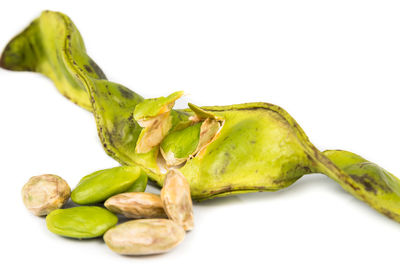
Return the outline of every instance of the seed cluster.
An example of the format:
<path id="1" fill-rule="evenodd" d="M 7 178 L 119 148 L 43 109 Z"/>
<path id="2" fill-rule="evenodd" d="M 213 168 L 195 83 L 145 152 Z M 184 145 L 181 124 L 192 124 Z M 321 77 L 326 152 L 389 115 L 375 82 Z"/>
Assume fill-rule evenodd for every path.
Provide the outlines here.
<path id="1" fill-rule="evenodd" d="M 119 192 L 121 187 L 130 189 L 139 187 L 133 185 L 145 176 L 138 170 L 126 169 L 126 167 L 118 167 L 110 169 L 99 171 L 84 177 L 72 192 L 73 196 L 80 195 L 84 196 L 87 204 L 96 206 L 82 206 L 61 209 L 71 195 L 71 191 L 67 183 L 60 177 L 53 175 L 43 175 L 32 177 L 22 189 L 22 194 L 25 206 L 34 214 L 38 216 L 43 216 L 47 215 L 46 220 L 47 228 L 54 233 L 63 236 L 80 239 L 85 239 L 103 236 L 104 241 L 110 249 L 117 253 L 125 255 L 149 255 L 167 252 L 182 242 L 185 236 L 185 231 L 193 230 L 193 211 L 189 183 L 179 170 L 171 169 L 166 173 L 164 186 L 160 195 L 144 192 Z M 105 208 L 97 206 L 101 202 L 95 200 L 104 198 L 104 188 L 108 188 L 107 194 L 111 195 L 103 203 Z M 118 224 L 118 218 L 117 214 L 131 220 Z"/>

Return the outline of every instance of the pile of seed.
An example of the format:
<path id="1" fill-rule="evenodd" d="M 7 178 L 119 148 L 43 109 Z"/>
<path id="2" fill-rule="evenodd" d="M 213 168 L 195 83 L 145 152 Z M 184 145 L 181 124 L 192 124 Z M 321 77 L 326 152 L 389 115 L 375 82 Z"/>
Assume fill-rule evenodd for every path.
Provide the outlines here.
<path id="1" fill-rule="evenodd" d="M 59 176 L 48 174 L 32 177 L 24 186 L 22 190 L 23 201 L 28 210 L 38 216 L 46 216 L 47 228 L 52 232 L 59 235 L 74 238 L 83 239 L 94 238 L 102 236 L 108 247 L 115 252 L 124 255 L 147 255 L 167 252 L 183 241 L 186 231 L 193 229 L 193 211 L 189 185 L 186 179 L 178 170 L 172 169 L 167 172 L 160 195 L 144 192 L 147 182 L 147 176 L 137 167 L 123 166 L 100 171 L 84 177 L 72 192 L 67 183 Z M 74 202 L 83 206 L 61 209 L 71 197 Z M 118 218 L 116 213 L 131 220 L 118 224 Z M 102 202 L 104 207 L 97 206 Z"/>

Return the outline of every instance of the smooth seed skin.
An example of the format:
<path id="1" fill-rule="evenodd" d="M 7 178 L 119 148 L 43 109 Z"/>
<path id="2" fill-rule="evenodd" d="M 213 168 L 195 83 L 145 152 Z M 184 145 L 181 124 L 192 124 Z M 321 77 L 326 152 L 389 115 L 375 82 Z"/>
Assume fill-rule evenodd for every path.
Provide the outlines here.
<path id="1" fill-rule="evenodd" d="M 96 204 L 97 203 L 103 202 L 111 196 L 124 192 L 130 189 L 138 178 L 140 178 L 142 173 L 140 167 L 130 166 L 119 166 L 94 172 L 82 178 L 76 188 L 72 191 L 71 198 L 75 203 L 82 205 Z"/>
<path id="2" fill-rule="evenodd" d="M 134 183 L 128 188 L 126 192 L 144 192 L 146 189 L 148 181 L 148 177 L 146 173 L 142 170 L 140 175 Z"/>
<path id="3" fill-rule="evenodd" d="M 81 206 L 77 207 L 64 209 L 59 209 L 52 212 L 46 217 L 47 228 L 54 233 L 62 236 L 81 239 L 93 238 L 101 236 L 110 228 L 117 224 L 118 220 L 118 217 L 109 211 L 103 208 L 94 206 Z"/>
<path id="4" fill-rule="evenodd" d="M 129 193 L 124 193 L 116 195 L 108 199 L 104 204 L 107 209 L 114 213 L 121 214 L 128 218 L 138 219 L 145 218 L 168 218 L 163 208 L 163 204 L 159 195 L 154 194 L 150 193 L 140 192 L 131 192 Z"/>
<path id="5" fill-rule="evenodd" d="M 179 170 L 172 169 L 167 172 L 166 177 L 164 181 L 164 185 L 161 191 L 161 199 L 163 203 L 165 211 L 169 218 L 177 223 L 183 227 L 187 231 L 192 230 L 194 226 L 193 209 L 189 183 Z"/>
<path id="6" fill-rule="evenodd" d="M 50 174 L 45 174 L 37 176 L 31 177 L 27 183 L 23 187 L 21 193 L 24 204 L 28 210 L 32 213 L 37 216 L 44 216 L 48 214 L 52 211 L 61 208 L 68 200 L 71 194 L 71 190 L 67 182 L 60 177 L 56 175 Z"/>
<path id="7" fill-rule="evenodd" d="M 185 231 L 181 226 L 170 220 L 166 219 L 141 219 L 139 220 L 134 220 L 123 223 L 107 231 L 103 237 L 105 242 L 110 249 L 119 254 L 128 255 L 147 255 L 164 253 L 175 247 L 181 242 L 182 242 L 185 236 Z"/>

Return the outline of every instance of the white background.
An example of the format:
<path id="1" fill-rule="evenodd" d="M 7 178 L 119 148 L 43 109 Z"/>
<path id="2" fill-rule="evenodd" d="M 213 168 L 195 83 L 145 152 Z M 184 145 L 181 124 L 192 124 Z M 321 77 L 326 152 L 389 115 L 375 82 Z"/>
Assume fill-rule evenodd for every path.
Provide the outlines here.
<path id="1" fill-rule="evenodd" d="M 61 11 L 70 16 L 81 32 L 89 53 L 104 71 L 110 80 L 121 83 L 147 97 L 157 97 L 178 90 L 184 90 L 188 96 L 177 105 L 190 101 L 200 105 L 219 105 L 258 101 L 264 101 L 283 106 L 298 122 L 319 149 L 346 149 L 359 154 L 400 176 L 399 152 L 400 148 L 399 130 L 400 46 L 400 1 L 336 0 L 332 1 L 125 1 L 20 1 L 13 0 L 1 3 L 0 30 L 0 48 L 46 9 Z M 180 246 L 166 254 L 147 257 L 128 257 L 115 254 L 100 239 L 79 241 L 63 238 L 50 233 L 46 228 L 44 219 L 33 216 L 24 208 L 20 195 L 21 187 L 31 176 L 46 173 L 55 173 L 66 179 L 73 188 L 81 177 L 93 171 L 119 165 L 102 151 L 92 115 L 61 96 L 47 78 L 33 73 L 20 73 L 0 70 L 0 94 L 1 142 L 0 165 L 1 175 L 0 266 L 161 266 L 246 266 L 390 266 L 397 266 L 399 261 L 400 224 L 390 220 L 347 193 L 337 183 L 322 175 L 307 175 L 286 190 L 228 197 L 195 204 L 195 228 Z"/>

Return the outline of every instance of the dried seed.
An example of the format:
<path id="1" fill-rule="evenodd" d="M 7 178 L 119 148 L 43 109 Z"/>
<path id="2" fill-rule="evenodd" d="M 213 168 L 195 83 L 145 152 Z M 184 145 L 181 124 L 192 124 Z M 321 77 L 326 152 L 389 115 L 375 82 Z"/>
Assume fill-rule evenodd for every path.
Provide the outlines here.
<path id="1" fill-rule="evenodd" d="M 163 203 L 165 211 L 169 218 L 177 223 L 183 227 L 187 231 L 193 229 L 194 223 L 192 202 L 190 192 L 190 187 L 188 182 L 180 171 L 172 169 L 167 172 L 164 182 L 164 185 L 161 191 L 161 199 Z"/>
<path id="2" fill-rule="evenodd" d="M 137 219 L 146 218 L 168 218 L 163 208 L 163 205 L 160 196 L 155 194 L 142 192 L 130 192 L 116 195 L 108 199 L 104 204 L 106 208 L 112 212 L 121 214 L 128 218 L 133 218 Z"/>
<path id="3" fill-rule="evenodd" d="M 45 175 L 36 176 L 32 177 L 22 188 L 22 195 L 23 201 L 27 209 L 35 215 L 39 216 L 43 216 L 48 214 L 52 211 L 60 208 L 66 203 L 70 196 L 71 190 L 68 184 L 60 177 L 56 175 L 50 174 L 43 174 Z"/>
<path id="4" fill-rule="evenodd" d="M 175 247 L 184 239 L 185 233 L 184 229 L 179 225 L 172 221 L 167 219 L 141 219 L 139 220 L 134 220 L 123 223 L 107 231 L 103 237 L 105 242 L 110 249 L 117 253 L 125 255 L 146 255 L 163 253 L 168 251 Z"/>

